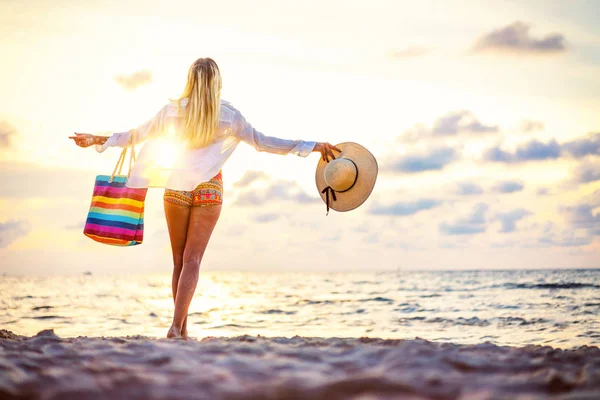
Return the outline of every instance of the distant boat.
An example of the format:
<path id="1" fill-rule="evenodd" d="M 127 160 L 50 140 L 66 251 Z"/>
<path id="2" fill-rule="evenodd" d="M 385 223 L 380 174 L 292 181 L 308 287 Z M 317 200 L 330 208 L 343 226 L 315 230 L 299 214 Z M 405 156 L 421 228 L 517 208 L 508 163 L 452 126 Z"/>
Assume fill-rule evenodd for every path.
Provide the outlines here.
<path id="1" fill-rule="evenodd" d="M 84 274 L 82 275 L 91 276 L 92 274 L 92 272 L 88 271 L 86 271 L 82 273 Z"/>

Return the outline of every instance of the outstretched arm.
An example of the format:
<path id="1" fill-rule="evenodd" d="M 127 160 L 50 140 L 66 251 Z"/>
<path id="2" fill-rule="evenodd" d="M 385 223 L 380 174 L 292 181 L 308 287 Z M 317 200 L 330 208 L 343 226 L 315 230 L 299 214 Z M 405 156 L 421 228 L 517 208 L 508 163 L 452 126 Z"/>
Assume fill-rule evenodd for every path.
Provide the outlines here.
<path id="1" fill-rule="evenodd" d="M 99 152 L 103 152 L 106 148 L 116 146 L 123 147 L 127 147 L 132 143 L 138 144 L 147 139 L 162 132 L 166 115 L 167 107 L 163 107 L 154 117 L 138 127 L 125 132 L 119 132 L 109 136 L 102 136 L 85 133 L 75 133 L 75 136 L 68 137 L 74 140 L 76 145 L 84 148 L 94 145 Z"/>
<path id="2" fill-rule="evenodd" d="M 253 128 L 251 124 L 247 122 L 240 112 L 236 111 L 233 129 L 237 138 L 247 143 L 259 151 L 265 151 L 271 153 L 284 155 L 289 154 L 295 154 L 304 157 L 308 156 L 314 149 L 316 142 L 308 142 L 300 140 L 294 140 L 282 139 L 265 135 Z"/>
<path id="3" fill-rule="evenodd" d="M 253 128 L 251 124 L 246 121 L 239 111 L 237 111 L 234 124 L 234 130 L 237 137 L 241 140 L 249 144 L 259 151 L 264 151 L 272 153 L 284 155 L 289 154 L 295 154 L 302 157 L 306 157 L 312 152 L 320 152 L 324 160 L 327 160 L 327 157 L 335 158 L 333 150 L 341 151 L 334 146 L 328 143 L 298 140 L 290 140 L 267 136 Z"/>

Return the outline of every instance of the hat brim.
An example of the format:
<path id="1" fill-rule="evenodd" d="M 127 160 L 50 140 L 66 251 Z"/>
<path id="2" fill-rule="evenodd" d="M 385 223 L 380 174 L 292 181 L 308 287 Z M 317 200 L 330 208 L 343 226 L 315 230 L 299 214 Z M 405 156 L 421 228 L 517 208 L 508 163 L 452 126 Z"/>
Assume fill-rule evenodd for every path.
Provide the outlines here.
<path id="1" fill-rule="evenodd" d="M 336 159 L 345 158 L 352 160 L 357 165 L 358 175 L 355 184 L 348 190 L 344 192 L 335 192 L 336 200 L 334 201 L 330 198 L 330 208 L 339 212 L 343 212 L 352 210 L 363 204 L 372 192 L 377 178 L 378 170 L 378 165 L 376 160 L 372 153 L 362 146 L 353 142 L 345 142 L 334 145 L 341 150 L 341 153 L 334 151 Z M 328 186 L 324 177 L 324 170 L 328 163 L 321 158 L 318 162 L 315 175 L 316 185 L 320 195 L 324 202 L 326 202 L 326 194 L 322 193 L 323 189 Z"/>

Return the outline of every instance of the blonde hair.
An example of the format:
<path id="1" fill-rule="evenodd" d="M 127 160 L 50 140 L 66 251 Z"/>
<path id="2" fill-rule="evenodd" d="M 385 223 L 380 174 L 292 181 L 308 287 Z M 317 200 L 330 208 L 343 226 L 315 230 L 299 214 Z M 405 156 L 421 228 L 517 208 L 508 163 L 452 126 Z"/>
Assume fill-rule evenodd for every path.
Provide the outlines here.
<path id="1" fill-rule="evenodd" d="M 222 86 L 222 82 L 219 69 L 215 61 L 210 58 L 199 58 L 190 66 L 186 86 L 181 96 L 178 101 L 178 106 L 181 107 L 181 102 L 184 98 L 188 99 L 184 116 L 185 120 L 182 129 L 182 137 L 187 143 L 189 147 L 196 148 L 204 147 L 212 143 L 213 137 L 219 126 L 220 108 L 220 94 Z"/>

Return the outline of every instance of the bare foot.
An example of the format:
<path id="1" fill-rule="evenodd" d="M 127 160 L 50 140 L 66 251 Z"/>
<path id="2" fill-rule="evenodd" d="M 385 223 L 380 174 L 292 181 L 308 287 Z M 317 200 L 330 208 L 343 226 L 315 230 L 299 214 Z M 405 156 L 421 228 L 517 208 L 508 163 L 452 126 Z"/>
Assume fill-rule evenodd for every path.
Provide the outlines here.
<path id="1" fill-rule="evenodd" d="M 167 338 L 172 339 L 182 339 L 181 331 L 176 327 L 172 325 L 167 334 Z"/>

